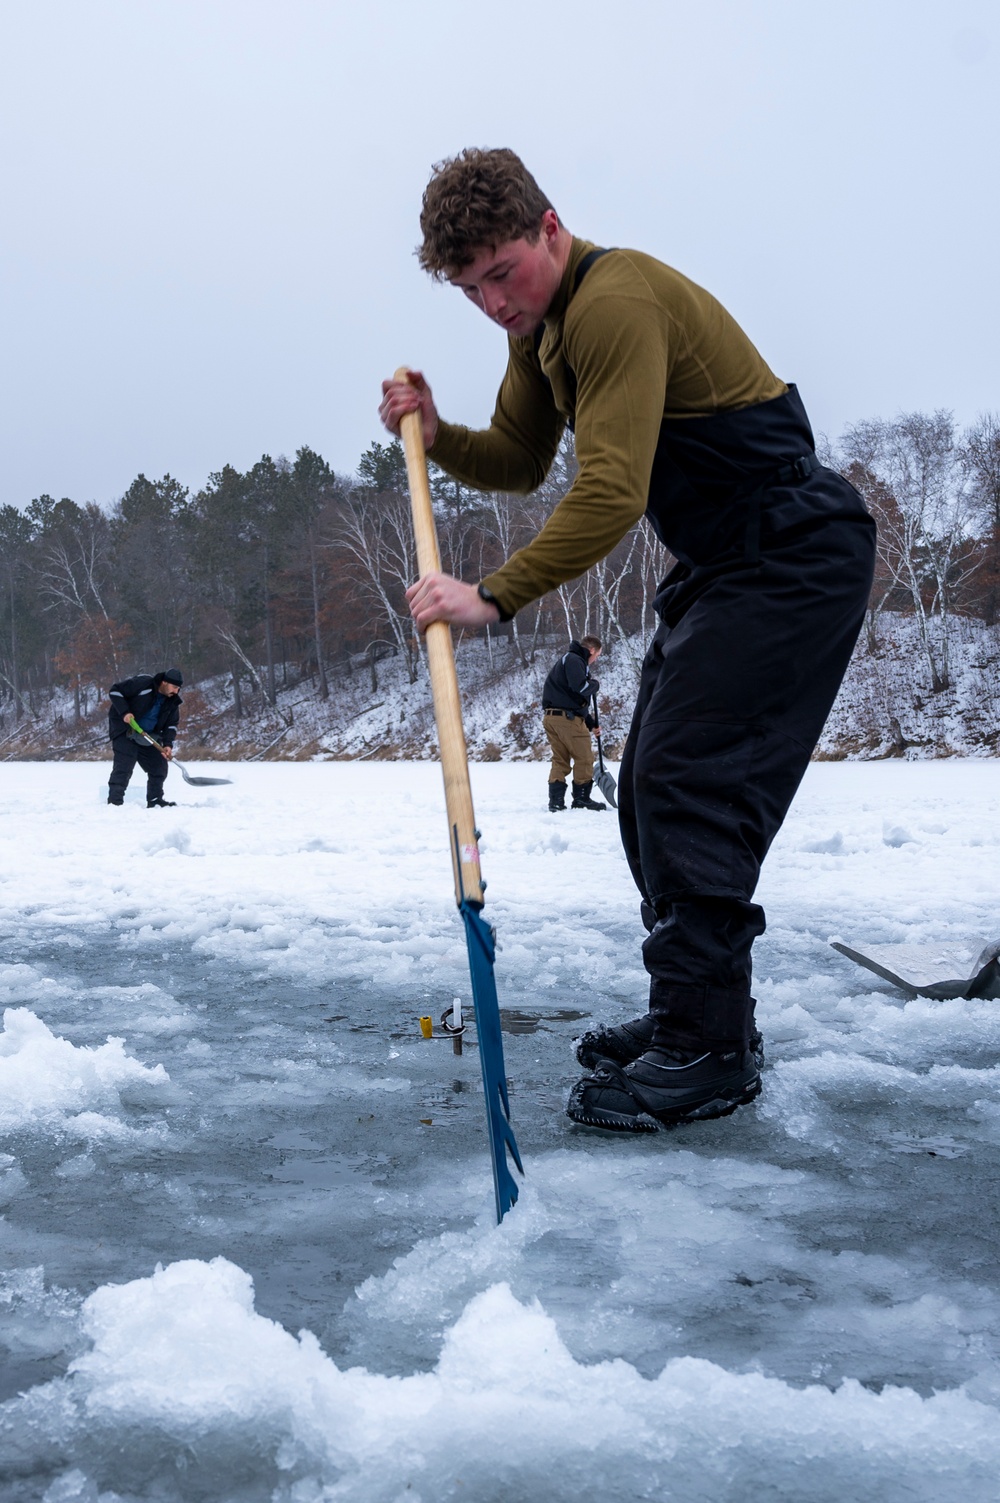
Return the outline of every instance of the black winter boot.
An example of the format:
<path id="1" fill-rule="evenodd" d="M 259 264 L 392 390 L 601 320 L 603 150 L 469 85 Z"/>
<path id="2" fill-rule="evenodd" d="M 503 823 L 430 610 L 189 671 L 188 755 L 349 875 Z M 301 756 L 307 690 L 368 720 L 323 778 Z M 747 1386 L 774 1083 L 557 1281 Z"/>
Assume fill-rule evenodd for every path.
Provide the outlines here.
<path id="1" fill-rule="evenodd" d="M 585 1069 L 592 1070 L 603 1060 L 610 1060 L 625 1065 L 638 1058 L 652 1046 L 655 1024 L 652 1014 L 647 1013 L 640 1017 L 616 1026 L 606 1026 L 590 1030 L 574 1041 L 576 1058 Z"/>
<path id="2" fill-rule="evenodd" d="M 590 795 L 593 785 L 593 781 L 581 784 L 573 783 L 572 809 L 580 808 L 598 811 L 606 810 L 607 806 L 603 803 L 591 799 Z"/>
<path id="3" fill-rule="evenodd" d="M 115 806 L 123 806 L 124 801 L 122 797 L 114 797 L 110 795 L 107 800 L 108 805 Z"/>
<path id="4" fill-rule="evenodd" d="M 550 812 L 565 811 L 565 797 L 567 789 L 566 781 L 555 780 L 548 783 L 548 808 Z"/>
<path id="5" fill-rule="evenodd" d="M 760 1076 L 750 1050 L 719 1054 L 697 1054 L 653 1048 L 624 1068 L 609 1060 L 602 1061 L 592 1075 L 584 1077 L 572 1088 L 566 1110 L 571 1119 L 583 1125 L 616 1132 L 649 1133 L 659 1126 L 726 1116 L 754 1099 L 761 1090 Z"/>
<path id="6" fill-rule="evenodd" d="M 170 807 L 176 807 L 176 801 L 167 801 L 162 796 L 156 798 L 147 800 L 147 808 Z"/>
<path id="7" fill-rule="evenodd" d="M 624 1066 L 639 1058 L 653 1045 L 655 1023 L 652 1014 L 647 1014 L 619 1025 L 609 1025 L 588 1031 L 575 1041 L 575 1056 L 585 1069 L 594 1069 L 601 1060 L 610 1060 Z M 765 1058 L 763 1036 L 754 1026 L 749 1037 L 748 1047 L 759 1071 L 763 1066 Z"/>

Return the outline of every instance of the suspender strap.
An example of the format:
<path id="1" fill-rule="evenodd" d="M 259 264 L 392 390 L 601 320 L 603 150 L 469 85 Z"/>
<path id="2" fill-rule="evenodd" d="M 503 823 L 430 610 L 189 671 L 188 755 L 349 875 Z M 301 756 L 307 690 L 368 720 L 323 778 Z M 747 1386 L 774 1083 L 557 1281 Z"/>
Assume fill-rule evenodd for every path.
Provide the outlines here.
<path id="1" fill-rule="evenodd" d="M 574 274 L 571 292 L 571 297 L 577 293 L 584 277 L 596 261 L 616 248 L 595 248 L 586 254 L 579 263 Z M 544 333 L 544 322 L 537 327 L 534 336 L 534 345 L 536 357 L 538 357 Z M 569 380 L 571 397 L 575 409 L 576 385 L 575 374 L 567 364 L 566 369 Z M 570 418 L 567 423 L 571 431 L 575 431 L 575 418 Z"/>
<path id="2" fill-rule="evenodd" d="M 594 248 L 582 258 L 576 269 L 573 280 L 572 295 L 576 294 L 584 277 L 595 262 L 615 248 Z"/>

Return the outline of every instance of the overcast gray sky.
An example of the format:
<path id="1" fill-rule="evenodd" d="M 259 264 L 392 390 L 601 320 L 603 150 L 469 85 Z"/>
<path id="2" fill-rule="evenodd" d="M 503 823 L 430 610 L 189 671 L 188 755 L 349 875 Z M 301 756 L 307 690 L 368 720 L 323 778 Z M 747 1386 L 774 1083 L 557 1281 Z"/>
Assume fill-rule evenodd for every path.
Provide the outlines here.
<path id="1" fill-rule="evenodd" d="M 402 362 L 423 368 L 447 417 L 485 424 L 505 362 L 505 337 L 453 290 L 430 283 L 414 262 L 420 197 L 431 163 L 467 144 L 513 146 L 525 159 L 571 229 L 605 244 L 639 247 L 676 266 L 720 297 L 783 378 L 797 381 L 816 428 L 835 436 L 852 419 L 949 406 L 964 423 L 1000 405 L 997 275 L 1000 6 L 980 0 L 511 0 L 491 5 L 465 0 L 381 0 L 0 0 L 0 219 L 2 240 L 0 501 L 23 505 L 40 492 L 111 502 L 140 471 L 200 486 L 210 471 L 311 445 L 346 472 L 376 436 L 380 379 Z"/>

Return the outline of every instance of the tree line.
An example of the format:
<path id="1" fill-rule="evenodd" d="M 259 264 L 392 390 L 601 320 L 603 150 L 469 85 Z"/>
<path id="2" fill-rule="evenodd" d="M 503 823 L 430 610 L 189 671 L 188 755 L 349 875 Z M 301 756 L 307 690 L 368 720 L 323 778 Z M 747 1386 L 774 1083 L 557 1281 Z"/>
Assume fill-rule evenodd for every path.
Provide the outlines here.
<path id="1" fill-rule="evenodd" d="M 337 475 L 320 453 L 303 446 L 293 459 L 264 457 L 244 473 L 227 464 L 194 494 L 169 475 L 154 481 L 141 474 L 111 507 L 41 495 L 24 508 L 0 507 L 0 711 L 5 725 L 36 717 L 57 687 L 71 691 L 76 719 L 84 719 L 114 680 L 133 673 L 178 664 L 194 682 L 223 674 L 229 682 L 233 713 L 239 718 L 254 698 L 274 705 L 281 690 L 305 683 L 320 700 L 328 699 L 333 679 L 363 670 L 376 677 L 378 660 L 390 653 L 402 656 L 414 682 L 422 651 L 406 608 L 405 590 L 416 574 L 404 456 L 399 442 L 371 443 L 353 476 Z M 652 589 L 664 566 L 665 552 L 645 528 L 582 580 L 566 585 L 517 619 L 487 633 L 489 650 L 502 641 L 525 663 L 546 636 L 612 627 L 625 637 L 647 623 Z M 575 463 L 570 443 L 564 444 L 544 485 L 529 498 L 475 492 L 430 467 L 444 568 L 465 577 L 482 577 L 533 536 L 573 481 Z"/>
<path id="2" fill-rule="evenodd" d="M 57 687 L 70 690 L 76 719 L 86 718 L 116 678 L 178 664 L 194 682 L 225 675 L 233 714 L 240 717 L 254 700 L 274 705 L 282 689 L 301 686 L 325 701 L 338 677 L 366 671 L 376 686 L 380 658 L 401 655 L 412 682 L 420 671 L 421 646 L 406 609 L 404 591 L 416 574 L 403 451 L 394 441 L 369 445 L 353 476 L 337 475 L 321 455 L 305 446 L 292 459 L 264 457 L 244 473 L 227 464 L 194 494 L 169 475 L 154 481 L 140 474 L 111 507 L 41 495 L 24 508 L 0 507 L 0 713 L 4 727 L 37 718 Z M 834 444 L 821 444 L 822 457 L 856 484 L 879 523 L 878 565 L 862 648 L 879 653 L 879 623 L 885 610 L 911 612 L 918 624 L 930 692 L 949 684 L 949 623 L 963 613 L 995 625 L 1000 611 L 1000 421 L 990 413 L 962 431 L 947 411 L 856 423 Z M 604 561 L 503 624 L 483 630 L 489 663 L 531 662 L 540 646 L 592 631 L 627 654 L 637 674 L 643 639 L 652 630 L 651 598 L 671 559 L 644 521 Z M 576 472 L 568 435 L 544 484 L 529 497 L 473 491 L 432 468 L 432 488 L 445 570 L 469 579 L 482 578 L 533 536 L 565 494 Z"/>

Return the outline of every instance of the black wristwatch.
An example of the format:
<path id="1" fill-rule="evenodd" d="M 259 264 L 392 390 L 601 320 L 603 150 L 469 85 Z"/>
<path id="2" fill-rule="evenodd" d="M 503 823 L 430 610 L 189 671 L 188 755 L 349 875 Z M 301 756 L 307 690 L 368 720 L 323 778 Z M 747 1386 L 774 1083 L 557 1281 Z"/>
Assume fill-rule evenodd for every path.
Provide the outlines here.
<path id="1" fill-rule="evenodd" d="M 481 582 L 477 587 L 477 593 L 482 600 L 489 604 L 495 605 L 499 613 L 499 622 L 505 622 L 511 620 L 514 613 L 509 613 L 505 612 L 500 602 L 490 590 Z"/>

